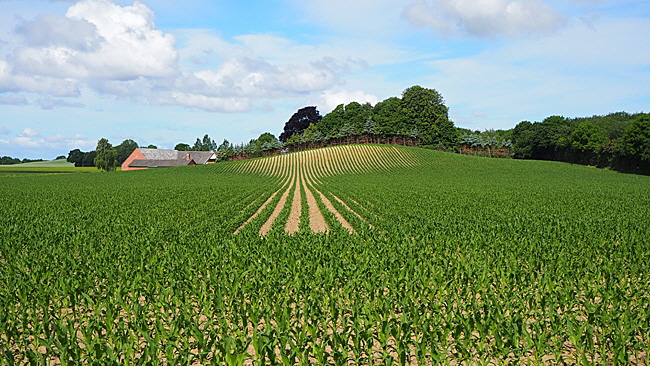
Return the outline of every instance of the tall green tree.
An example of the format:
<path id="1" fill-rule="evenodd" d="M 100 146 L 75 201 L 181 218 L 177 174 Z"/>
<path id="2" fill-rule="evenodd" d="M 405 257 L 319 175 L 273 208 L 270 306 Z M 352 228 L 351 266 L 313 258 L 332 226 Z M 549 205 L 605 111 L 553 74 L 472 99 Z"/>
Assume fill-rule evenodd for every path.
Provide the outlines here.
<path id="1" fill-rule="evenodd" d="M 317 125 L 318 130 L 325 136 L 328 138 L 333 138 L 337 136 L 338 132 L 345 122 L 345 104 L 340 104 L 329 113 L 322 117 L 321 121 Z"/>
<path id="2" fill-rule="evenodd" d="M 375 122 L 375 134 L 383 136 L 397 135 L 399 131 L 401 131 L 405 129 L 408 123 L 408 117 L 403 112 L 401 103 L 402 103 L 401 99 L 397 97 L 390 97 L 376 104 L 373 109 L 373 118 Z"/>
<path id="3" fill-rule="evenodd" d="M 227 160 L 235 155 L 235 151 L 234 147 L 228 140 L 224 139 L 222 143 L 220 144 L 216 150 L 217 154 L 217 158 L 219 161 L 226 160 Z"/>
<path id="4" fill-rule="evenodd" d="M 619 141 L 618 147 L 619 153 L 627 162 L 628 167 L 634 170 L 645 173 L 650 173 L 650 114 L 641 114 L 634 120 L 626 130 L 624 134 Z"/>
<path id="5" fill-rule="evenodd" d="M 117 153 L 107 139 L 103 138 L 98 141 L 96 149 L 96 155 L 94 159 L 94 163 L 97 168 L 106 172 L 115 170 L 117 163 Z"/>
<path id="6" fill-rule="evenodd" d="M 570 135 L 569 140 L 572 148 L 579 151 L 584 152 L 590 150 L 594 151 L 608 140 L 604 131 L 599 127 L 587 122 L 582 122 L 578 124 Z"/>
<path id="7" fill-rule="evenodd" d="M 197 138 L 195 143 L 192 148 L 193 151 L 216 151 L 218 147 L 218 146 L 214 140 L 210 138 L 208 134 L 205 134 L 203 138 L 201 139 Z"/>
<path id="8" fill-rule="evenodd" d="M 456 131 L 453 124 L 448 117 L 448 109 L 444 103 L 443 97 L 437 90 L 424 88 L 416 85 L 405 90 L 402 95 L 401 106 L 404 113 L 415 126 L 410 126 L 408 130 L 417 127 L 420 136 L 424 145 L 439 144 L 446 145 L 450 145 L 454 143 L 456 139 Z"/>

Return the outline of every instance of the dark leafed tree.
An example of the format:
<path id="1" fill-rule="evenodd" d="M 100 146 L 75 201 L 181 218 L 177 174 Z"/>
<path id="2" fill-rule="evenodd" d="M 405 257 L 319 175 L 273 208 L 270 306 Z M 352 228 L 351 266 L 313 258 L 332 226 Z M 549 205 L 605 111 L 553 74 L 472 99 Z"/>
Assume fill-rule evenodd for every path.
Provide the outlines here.
<path id="1" fill-rule="evenodd" d="M 134 140 L 130 139 L 125 139 L 121 144 L 116 147 L 117 153 L 117 162 L 120 166 L 131 154 L 138 146 L 138 145 Z"/>
<path id="2" fill-rule="evenodd" d="M 66 160 L 68 161 L 66 162 L 74 163 L 76 168 L 77 167 L 81 167 L 83 163 L 85 153 L 79 150 L 81 149 L 75 149 L 70 151 L 68 156 Z"/>
<path id="3" fill-rule="evenodd" d="M 317 124 L 321 121 L 322 117 L 314 105 L 300 109 L 295 113 L 292 116 L 285 124 L 283 133 L 279 136 L 279 140 L 284 143 L 293 135 L 302 133 L 310 124 Z"/>
<path id="4" fill-rule="evenodd" d="M 189 144 L 183 143 L 178 143 L 174 148 L 174 150 L 183 151 L 189 151 L 191 150 L 191 146 Z"/>
<path id="5" fill-rule="evenodd" d="M 95 160 L 97 153 L 95 150 L 92 151 L 84 153 L 82 162 L 80 166 L 85 167 L 94 167 L 95 165 Z"/>

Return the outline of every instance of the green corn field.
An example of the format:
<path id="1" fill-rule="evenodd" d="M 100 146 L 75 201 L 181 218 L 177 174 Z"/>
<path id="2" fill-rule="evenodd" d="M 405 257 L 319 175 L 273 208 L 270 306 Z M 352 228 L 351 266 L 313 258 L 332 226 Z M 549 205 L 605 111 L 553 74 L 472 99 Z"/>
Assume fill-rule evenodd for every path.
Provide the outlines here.
<path id="1" fill-rule="evenodd" d="M 0 178 L 0 365 L 533 365 L 650 364 L 650 178 L 562 163 L 482 158 L 414 148 L 378 145 L 352 145 L 332 147 L 252 160 L 197 166 L 99 174 L 26 175 Z"/>

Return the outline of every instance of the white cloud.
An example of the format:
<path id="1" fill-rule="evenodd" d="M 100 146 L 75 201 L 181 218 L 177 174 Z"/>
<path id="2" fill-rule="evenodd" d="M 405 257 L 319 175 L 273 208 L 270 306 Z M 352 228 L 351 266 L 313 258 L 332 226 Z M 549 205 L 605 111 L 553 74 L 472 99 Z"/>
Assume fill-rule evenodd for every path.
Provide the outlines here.
<path id="1" fill-rule="evenodd" d="M 11 133 L 11 130 L 10 130 L 4 126 L 0 126 L 0 135 L 7 135 Z"/>
<path id="2" fill-rule="evenodd" d="M 214 97 L 198 94 L 174 92 L 158 95 L 157 98 L 152 100 L 152 104 L 167 105 L 178 105 L 210 111 L 221 112 L 232 112 L 230 113 L 249 111 L 252 107 L 251 102 L 248 98 L 236 97 Z"/>
<path id="3" fill-rule="evenodd" d="M 23 36 L 28 46 L 33 47 L 48 47 L 53 46 L 88 52 L 96 50 L 104 40 L 98 33 L 97 27 L 93 24 L 84 19 L 74 19 L 50 13 L 40 15 L 33 21 L 19 24 L 16 30 L 18 34 Z"/>
<path id="4" fill-rule="evenodd" d="M 30 138 L 39 136 L 40 134 L 39 132 L 31 128 L 27 127 L 28 128 L 24 128 L 20 134 L 19 137 L 28 137 Z"/>
<path id="5" fill-rule="evenodd" d="M 93 150 L 96 146 L 98 140 L 89 140 L 79 136 L 72 137 L 59 134 L 42 137 L 38 133 L 34 135 L 24 134 L 26 130 L 31 130 L 30 134 L 36 132 L 29 128 L 27 128 L 18 136 L 8 139 L 0 139 L 0 144 L 4 144 L 14 148 L 16 147 L 29 149 L 25 151 L 64 151 L 78 148 L 84 151 Z"/>
<path id="6" fill-rule="evenodd" d="M 326 91 L 321 94 L 313 104 L 319 105 L 319 111 L 323 114 L 329 113 L 340 104 L 347 104 L 351 102 L 357 102 L 361 104 L 368 103 L 374 105 L 380 100 L 377 96 L 360 91 L 354 91 L 352 92 L 343 90 L 339 92 Z"/>
<path id="7" fill-rule="evenodd" d="M 200 71 L 193 75 L 204 84 L 208 93 L 224 94 L 243 96 L 271 97 L 282 95 L 303 93 L 323 90 L 332 86 L 337 82 L 337 76 L 335 71 L 327 65 L 316 62 L 309 64 L 273 64 L 263 59 L 238 58 L 240 59 L 230 59 L 223 63 L 218 69 Z"/>
<path id="8" fill-rule="evenodd" d="M 182 106 L 216 112 L 243 112 L 271 108 L 271 101 L 305 98 L 319 94 L 341 84 L 342 77 L 357 70 L 371 67 L 364 57 L 370 53 L 379 62 L 404 58 L 402 54 L 386 47 L 376 50 L 378 42 L 372 45 L 353 42 L 344 43 L 303 44 L 280 36 L 267 34 L 241 35 L 227 41 L 206 31 L 194 30 L 181 31 L 183 48 L 179 52 L 175 47 L 175 36 L 156 29 L 153 11 L 137 0 L 132 6 L 120 6 L 108 0 L 82 0 L 69 8 L 65 16 L 47 13 L 21 23 L 15 28 L 19 43 L 9 50 L 6 61 L 0 61 L 0 92 L 25 92 L 42 94 L 36 102 L 43 110 L 58 107 L 83 107 L 83 104 L 59 98 L 64 97 L 78 97 L 89 91 L 152 105 L 167 105 Z M 364 7 L 372 5 L 367 0 Z"/>
<path id="9" fill-rule="evenodd" d="M 545 33 L 557 29 L 563 22 L 563 16 L 556 11 L 553 7 L 541 0 L 433 0 L 431 4 L 425 0 L 418 0 L 404 9 L 403 16 L 414 25 L 428 27 L 445 36 L 468 35 L 478 37 L 487 37 L 502 36 L 517 37 L 529 34 Z"/>
<path id="10" fill-rule="evenodd" d="M 79 87 L 79 82 L 75 80 L 67 78 L 62 79 L 38 75 L 19 74 L 15 73 L 12 67 L 8 62 L 0 60 L 0 92 L 6 92 L 10 91 L 17 92 L 22 91 L 29 92 L 44 93 L 56 96 L 77 96 L 80 94 Z"/>
<path id="11" fill-rule="evenodd" d="M 25 37 L 26 46 L 16 49 L 13 56 L 16 72 L 32 75 L 61 78 L 86 79 L 108 79 L 127 80 L 142 76 L 159 77 L 175 75 L 178 55 L 174 46 L 175 38 L 155 28 L 153 12 L 143 4 L 137 1 L 131 6 L 121 7 L 107 0 L 84 0 L 70 7 L 65 17 L 49 14 L 39 16 L 35 20 L 20 25 L 17 31 Z"/>
<path id="12" fill-rule="evenodd" d="M 57 135 L 49 135 L 45 137 L 45 141 L 50 142 L 48 143 L 53 143 L 65 141 L 68 139 L 66 136 L 59 134 L 55 134 Z"/>
<path id="13" fill-rule="evenodd" d="M 31 137 L 20 136 L 14 138 L 9 141 L 10 144 L 14 144 L 20 147 L 31 148 L 37 148 L 41 147 L 41 141 L 35 139 Z"/>

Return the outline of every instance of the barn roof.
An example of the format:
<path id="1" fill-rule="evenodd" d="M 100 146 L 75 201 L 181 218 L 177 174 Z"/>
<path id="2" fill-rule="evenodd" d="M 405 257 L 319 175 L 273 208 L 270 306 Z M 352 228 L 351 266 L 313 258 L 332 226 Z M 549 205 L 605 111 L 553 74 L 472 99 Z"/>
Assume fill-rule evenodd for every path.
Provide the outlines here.
<path id="1" fill-rule="evenodd" d="M 210 160 L 216 160 L 216 154 L 211 151 L 178 151 L 178 159 L 186 159 L 188 154 L 190 155 L 190 159 L 194 160 L 197 165 L 206 164 Z"/>
<path id="2" fill-rule="evenodd" d="M 194 160 L 196 164 L 206 164 L 210 160 L 216 159 L 216 154 L 211 151 L 183 151 L 159 149 L 143 148 L 138 149 L 147 160 L 187 160 L 187 154 L 190 154 L 190 159 Z"/>
<path id="3" fill-rule="evenodd" d="M 147 168 L 168 167 L 183 166 L 190 165 L 191 162 L 195 162 L 193 159 L 189 160 L 184 159 L 180 160 L 179 159 L 171 160 L 163 160 L 159 159 L 155 160 L 145 159 L 134 159 L 129 165 L 129 167 L 136 168 Z"/>
<path id="4" fill-rule="evenodd" d="M 139 148 L 139 150 L 144 157 L 148 160 L 178 160 L 178 151 L 174 150 L 157 149 L 145 148 Z"/>

